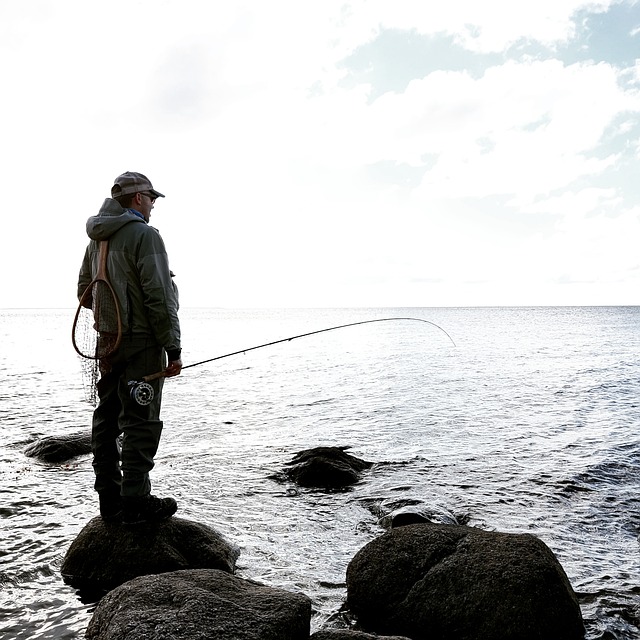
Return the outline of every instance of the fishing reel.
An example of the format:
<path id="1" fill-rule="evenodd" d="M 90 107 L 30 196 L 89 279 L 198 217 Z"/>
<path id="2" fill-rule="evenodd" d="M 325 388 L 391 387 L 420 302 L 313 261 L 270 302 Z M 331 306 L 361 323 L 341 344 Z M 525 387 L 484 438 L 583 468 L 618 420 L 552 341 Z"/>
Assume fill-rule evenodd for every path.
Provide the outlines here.
<path id="1" fill-rule="evenodd" d="M 149 383 L 149 382 L 166 377 L 166 372 L 164 370 L 144 377 L 140 380 L 132 380 L 127 383 L 130 389 L 130 397 L 137 403 L 142 406 L 147 406 L 153 401 L 155 394 L 153 387 Z"/>
<path id="2" fill-rule="evenodd" d="M 151 403 L 155 395 L 153 387 L 147 382 L 143 380 L 139 381 L 131 380 L 128 384 L 130 388 L 130 397 L 137 403 L 142 406 L 146 406 Z"/>

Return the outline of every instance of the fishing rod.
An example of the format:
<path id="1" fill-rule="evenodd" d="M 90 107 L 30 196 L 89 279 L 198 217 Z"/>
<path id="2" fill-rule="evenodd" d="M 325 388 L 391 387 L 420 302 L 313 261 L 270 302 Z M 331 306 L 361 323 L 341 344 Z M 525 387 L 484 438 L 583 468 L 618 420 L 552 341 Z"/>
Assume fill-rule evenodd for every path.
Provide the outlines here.
<path id="1" fill-rule="evenodd" d="M 425 319 L 412 317 L 387 317 L 367 320 L 338 325 L 308 332 L 250 347 L 183 366 L 182 370 L 198 366 L 236 355 L 290 341 L 296 339 L 353 326 L 379 322 L 394 321 L 414 321 L 426 323 L 438 329 L 444 333 L 455 347 L 455 343 L 449 334 L 441 327 L 435 323 Z M 164 370 L 144 377 L 140 380 L 129 381 L 130 395 L 140 405 L 147 405 L 153 400 L 154 394 L 153 388 L 149 383 L 159 378 L 168 377 Z"/>

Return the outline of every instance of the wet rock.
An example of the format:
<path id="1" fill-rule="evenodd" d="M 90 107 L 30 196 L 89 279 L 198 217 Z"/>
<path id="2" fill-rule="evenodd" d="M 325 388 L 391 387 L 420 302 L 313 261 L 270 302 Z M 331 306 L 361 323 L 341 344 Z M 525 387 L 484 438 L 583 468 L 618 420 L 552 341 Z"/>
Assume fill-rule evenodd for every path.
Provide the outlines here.
<path id="1" fill-rule="evenodd" d="M 350 630 L 322 630 L 311 635 L 309 640 L 392 640 L 412 640 L 404 636 L 381 636 L 363 632 Z"/>
<path id="2" fill-rule="evenodd" d="M 85 526 L 69 548 L 64 558 L 61 570 L 65 582 L 81 590 L 92 592 L 106 591 L 138 576 L 188 569 L 216 569 L 231 573 L 235 571 L 235 562 L 241 552 L 213 529 L 202 524 L 174 517 L 160 523 L 126 526 L 119 523 L 106 523 L 98 517 L 93 519 Z"/>
<path id="3" fill-rule="evenodd" d="M 311 601 L 307 596 L 262 585 L 256 582 L 239 578 L 222 571 L 205 569 L 181 571 L 137 578 L 120 586 L 105 596 L 97 606 L 87 630 L 86 637 L 90 640 L 198 640 L 220 638 L 239 640 L 307 640 L 309 636 L 311 611 Z"/>
<path id="4" fill-rule="evenodd" d="M 405 499 L 391 502 L 387 504 L 384 503 L 380 505 L 379 510 L 387 512 L 379 518 L 379 524 L 387 529 L 413 524 L 426 523 L 456 525 L 463 524 L 451 511 L 442 506 L 435 503 L 428 503 L 421 500 L 413 499 Z"/>
<path id="5" fill-rule="evenodd" d="M 446 506 L 434 499 L 428 500 L 410 497 L 386 499 L 367 497 L 357 500 L 363 507 L 370 511 L 373 516 L 377 518 L 379 525 L 386 529 L 420 523 L 426 523 L 456 525 L 462 525 L 467 523 L 469 519 L 466 514 L 456 514 Z"/>
<path id="6" fill-rule="evenodd" d="M 433 524 L 414 524 L 393 529 L 370 543 L 358 552 L 347 568 L 347 605 L 363 628 L 380 633 L 404 634 L 415 640 L 452 640 L 576 640 L 584 638 L 584 628 L 577 598 L 561 566 L 549 548 L 535 536 L 487 532 L 470 527 Z"/>
<path id="7" fill-rule="evenodd" d="M 73 434 L 63 434 L 44 437 L 32 443 L 25 448 L 24 452 L 25 456 L 37 458 L 45 462 L 54 463 L 64 462 L 75 457 L 91 453 L 91 432 L 80 432 Z"/>
<path id="8" fill-rule="evenodd" d="M 395 528 L 412 524 L 417 524 L 422 523 L 456 525 L 461 524 L 454 514 L 431 508 L 426 504 L 421 507 L 407 507 L 396 510 L 389 515 L 387 520 L 383 519 L 380 523 L 384 526 L 386 522 L 389 528 Z"/>
<path id="9" fill-rule="evenodd" d="M 304 487 L 339 488 L 349 486 L 359 481 L 361 472 L 371 467 L 373 463 L 362 460 L 345 452 L 346 447 L 318 447 L 300 452 L 287 464 L 288 468 L 284 473 L 289 479 Z"/>

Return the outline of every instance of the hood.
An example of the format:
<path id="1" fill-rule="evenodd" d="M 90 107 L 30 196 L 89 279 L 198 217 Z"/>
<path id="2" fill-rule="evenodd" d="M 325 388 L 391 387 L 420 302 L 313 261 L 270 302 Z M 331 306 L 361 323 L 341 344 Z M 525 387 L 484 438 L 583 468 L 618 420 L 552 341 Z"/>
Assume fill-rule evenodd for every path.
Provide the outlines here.
<path id="1" fill-rule="evenodd" d="M 124 208 L 115 200 L 107 197 L 101 207 L 98 215 L 90 217 L 86 224 L 86 232 L 90 239 L 98 241 L 105 240 L 112 236 L 113 234 L 125 225 L 132 222 L 138 222 L 146 224 L 144 220 L 133 213 L 129 210 Z"/>

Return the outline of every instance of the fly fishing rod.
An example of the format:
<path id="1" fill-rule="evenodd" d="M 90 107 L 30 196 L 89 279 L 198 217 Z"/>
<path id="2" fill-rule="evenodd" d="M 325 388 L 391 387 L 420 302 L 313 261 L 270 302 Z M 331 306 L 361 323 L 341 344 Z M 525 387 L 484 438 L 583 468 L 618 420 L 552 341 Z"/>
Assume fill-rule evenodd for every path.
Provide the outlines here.
<path id="1" fill-rule="evenodd" d="M 254 346 L 204 360 L 184 366 L 182 370 L 198 366 L 236 355 L 290 341 L 296 339 L 353 326 L 378 322 L 395 321 L 413 321 L 422 322 L 433 326 L 443 332 L 455 347 L 455 343 L 449 334 L 440 326 L 428 320 L 412 317 L 387 317 L 354 322 L 335 326 L 300 334 Z M 149 383 L 159 378 L 168 377 L 164 370 L 144 377 L 140 380 L 129 381 L 130 393 L 132 398 L 140 405 L 148 405 L 154 398 L 154 389 Z"/>

